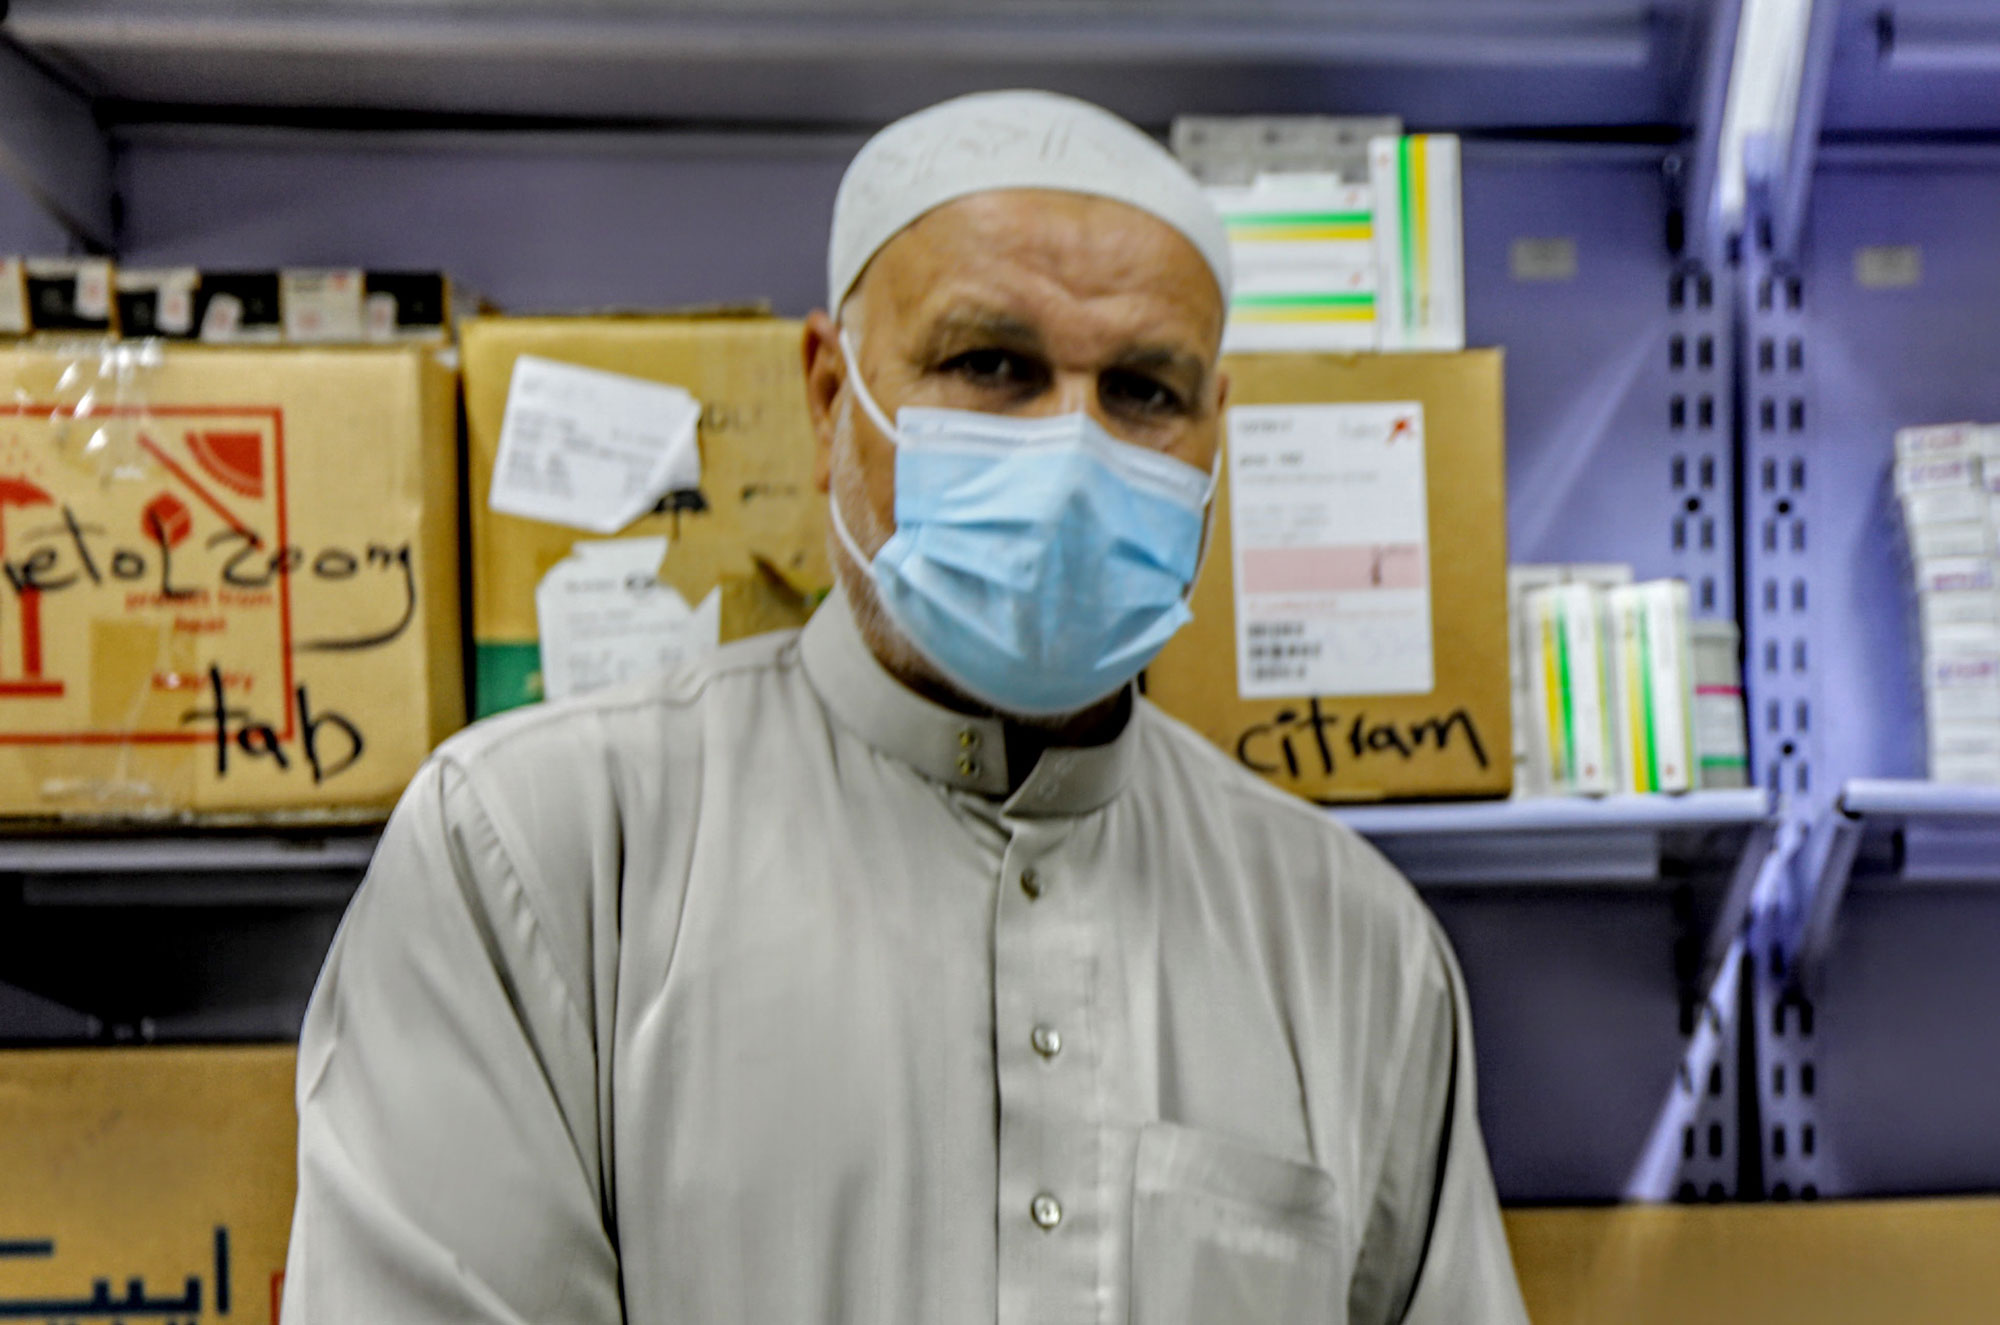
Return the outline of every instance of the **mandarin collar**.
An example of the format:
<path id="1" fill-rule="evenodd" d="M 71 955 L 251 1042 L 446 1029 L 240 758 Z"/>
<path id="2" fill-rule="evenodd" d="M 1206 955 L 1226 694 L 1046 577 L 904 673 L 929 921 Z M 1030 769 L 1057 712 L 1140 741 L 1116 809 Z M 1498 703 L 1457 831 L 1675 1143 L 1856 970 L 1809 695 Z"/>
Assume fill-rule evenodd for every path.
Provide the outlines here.
<path id="1" fill-rule="evenodd" d="M 1007 797 L 1001 811 L 1016 818 L 1079 815 L 1101 808 L 1122 790 L 1130 775 L 1137 742 L 1136 719 L 1130 714 L 1115 738 L 1093 746 L 1046 748 L 1021 786 L 1011 795 L 1004 721 L 955 712 L 914 692 L 886 671 L 863 640 L 845 592 L 837 587 L 802 630 L 800 646 L 807 677 L 832 718 L 878 751 L 947 786 L 993 798 Z"/>

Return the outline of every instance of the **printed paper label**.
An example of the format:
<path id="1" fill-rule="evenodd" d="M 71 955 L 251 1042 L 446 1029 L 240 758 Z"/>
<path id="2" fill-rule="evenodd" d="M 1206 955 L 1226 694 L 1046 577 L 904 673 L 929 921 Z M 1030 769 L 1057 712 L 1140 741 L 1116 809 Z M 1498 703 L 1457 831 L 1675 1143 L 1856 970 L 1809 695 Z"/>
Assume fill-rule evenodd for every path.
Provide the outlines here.
<path id="1" fill-rule="evenodd" d="M 280 303 L 285 339 L 301 343 L 351 343 L 363 339 L 363 273 L 357 269 L 308 270 L 292 269 L 280 273 Z"/>
<path id="2" fill-rule="evenodd" d="M 79 317 L 95 320 L 109 319 L 111 309 L 112 271 L 109 261 L 93 260 L 78 263 L 76 268 L 74 310 Z"/>
<path id="3" fill-rule="evenodd" d="M 219 293 L 212 296 L 206 305 L 199 333 L 201 341 L 226 342 L 235 339 L 242 325 L 244 310 L 241 300 L 231 294 Z"/>
<path id="4" fill-rule="evenodd" d="M 192 280 L 185 282 L 162 283 L 158 290 L 155 311 L 155 326 L 162 332 L 175 335 L 184 335 L 193 329 L 194 284 Z"/>
<path id="5" fill-rule="evenodd" d="M 370 341 L 381 342 L 395 339 L 398 327 L 399 308 L 395 296 L 391 293 L 379 291 L 366 296 L 364 303 L 364 326 L 365 338 Z"/>
<path id="6" fill-rule="evenodd" d="M 523 354 L 514 365 L 488 505 L 496 511 L 607 534 L 617 532 L 651 509 L 666 492 L 697 487 L 701 476 L 696 435 L 701 405 L 682 388 Z"/>
<path id="7" fill-rule="evenodd" d="M 554 701 L 692 662 L 718 647 L 720 630 L 720 592 L 713 589 L 697 608 L 690 608 L 680 593 L 657 577 L 669 543 L 665 536 L 581 542 L 539 582 L 536 599 L 544 695 Z"/>
<path id="8" fill-rule="evenodd" d="M 1417 402 L 1239 407 L 1229 411 L 1230 484 L 1237 614 L 1238 690 L 1244 699 L 1426 693 L 1434 689 L 1423 413 Z"/>

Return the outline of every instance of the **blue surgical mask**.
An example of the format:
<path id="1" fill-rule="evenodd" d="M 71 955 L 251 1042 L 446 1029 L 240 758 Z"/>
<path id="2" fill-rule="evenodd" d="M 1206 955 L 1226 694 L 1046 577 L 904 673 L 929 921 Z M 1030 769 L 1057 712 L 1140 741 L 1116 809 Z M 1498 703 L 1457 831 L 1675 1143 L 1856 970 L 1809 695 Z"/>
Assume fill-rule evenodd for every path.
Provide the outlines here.
<path id="1" fill-rule="evenodd" d="M 1185 602 L 1205 552 L 1205 513 L 1215 477 L 1161 453 L 1116 440 L 1085 412 L 1026 419 L 939 408 L 903 407 L 892 426 L 868 390 L 844 331 L 842 341 L 856 397 L 875 426 L 896 445 L 894 533 L 871 560 L 853 540 L 836 499 L 831 507 L 836 532 L 857 564 L 868 569 L 884 611 L 916 649 L 954 685 L 1003 713 L 1053 716 L 1083 709 L 1129 682 L 1192 616 Z"/>

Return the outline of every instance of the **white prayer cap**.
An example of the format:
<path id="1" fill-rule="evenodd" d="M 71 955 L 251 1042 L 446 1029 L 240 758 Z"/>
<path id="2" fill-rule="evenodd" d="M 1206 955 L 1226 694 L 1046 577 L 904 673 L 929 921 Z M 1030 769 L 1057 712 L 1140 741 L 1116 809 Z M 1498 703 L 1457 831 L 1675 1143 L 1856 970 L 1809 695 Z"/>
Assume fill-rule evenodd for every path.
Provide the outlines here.
<path id="1" fill-rule="evenodd" d="M 1191 176 L 1164 148 L 1126 121 L 1090 103 L 1053 93 L 1025 90 L 977 93 L 948 100 L 894 122 L 869 140 L 850 163 L 837 192 L 829 245 L 829 309 L 836 312 L 870 260 L 891 238 L 932 209 L 960 197 L 996 189 L 1046 189 L 1099 196 L 1123 202 L 1157 217 L 1183 234 L 1206 260 L 1226 300 L 1231 280 L 1227 234 L 1222 220 Z"/>

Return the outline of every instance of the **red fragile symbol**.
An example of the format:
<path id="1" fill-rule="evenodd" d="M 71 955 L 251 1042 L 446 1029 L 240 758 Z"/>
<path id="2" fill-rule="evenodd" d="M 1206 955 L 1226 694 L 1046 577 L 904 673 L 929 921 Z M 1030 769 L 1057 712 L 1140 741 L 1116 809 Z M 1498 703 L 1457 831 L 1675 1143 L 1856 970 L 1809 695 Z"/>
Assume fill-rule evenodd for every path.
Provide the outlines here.
<path id="1" fill-rule="evenodd" d="M 143 509 L 141 526 L 144 533 L 162 540 L 169 547 L 176 547 L 192 533 L 191 514 L 185 504 L 168 492 L 162 492 Z"/>

